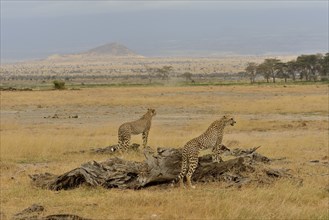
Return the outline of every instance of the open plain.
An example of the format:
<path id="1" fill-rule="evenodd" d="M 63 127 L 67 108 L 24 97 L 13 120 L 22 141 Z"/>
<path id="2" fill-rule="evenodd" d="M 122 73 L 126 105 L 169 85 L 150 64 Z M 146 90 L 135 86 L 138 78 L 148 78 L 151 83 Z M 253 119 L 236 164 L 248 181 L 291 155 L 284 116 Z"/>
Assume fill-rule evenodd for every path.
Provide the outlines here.
<path id="1" fill-rule="evenodd" d="M 84 88 L 80 90 L 1 91 L 1 214 L 1 219 L 10 219 L 18 212 L 35 203 L 43 205 L 45 209 L 44 214 L 68 213 L 94 219 L 257 219 L 328 219 L 329 174 L 328 129 L 328 84 L 313 83 L 308 85 L 280 84 L 210 86 L 182 86 L 114 87 Z M 140 190 L 127 190 L 95 188 L 84 186 L 73 190 L 61 191 L 52 191 L 32 187 L 29 175 L 46 172 L 61 174 L 75 168 L 88 161 L 105 161 L 110 155 L 84 154 L 67 154 L 67 152 L 86 150 L 99 147 L 104 147 L 117 142 L 117 130 L 121 123 L 139 118 L 148 108 L 156 108 L 157 114 L 153 120 L 148 143 L 154 150 L 158 147 L 181 147 L 189 140 L 199 135 L 215 120 L 225 114 L 232 114 L 237 122 L 236 126 L 228 128 L 224 136 L 224 144 L 232 148 L 236 147 L 247 148 L 261 146 L 258 152 L 271 158 L 281 158 L 269 166 L 289 169 L 291 174 L 302 179 L 302 183 L 297 183 L 288 179 L 280 179 L 272 184 L 249 184 L 240 188 L 231 188 L 220 182 L 197 184 L 196 190 L 183 190 L 177 187 L 151 187 Z M 130 152 L 122 156 L 124 159 L 140 161 L 144 159 L 142 152 Z M 141 135 L 132 137 L 132 142 L 141 143 Z"/>

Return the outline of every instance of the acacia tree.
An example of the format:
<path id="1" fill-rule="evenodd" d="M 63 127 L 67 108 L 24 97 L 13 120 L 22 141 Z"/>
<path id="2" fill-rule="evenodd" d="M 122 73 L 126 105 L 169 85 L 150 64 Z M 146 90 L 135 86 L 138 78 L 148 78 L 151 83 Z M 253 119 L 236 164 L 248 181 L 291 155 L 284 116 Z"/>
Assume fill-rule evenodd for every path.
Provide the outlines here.
<path id="1" fill-rule="evenodd" d="M 324 79 L 328 80 L 329 78 L 329 53 L 326 53 L 322 58 L 321 62 L 320 60 L 321 65 L 321 69 L 320 74 L 321 78 Z"/>
<path id="2" fill-rule="evenodd" d="M 306 81 L 313 79 L 315 81 L 317 80 L 317 76 L 318 76 L 321 70 L 321 65 L 322 55 L 320 54 L 315 54 L 311 55 L 301 55 L 297 57 L 297 63 L 300 68 L 301 72 L 301 79 L 305 78 Z"/>
<path id="3" fill-rule="evenodd" d="M 273 84 L 274 83 L 276 82 L 276 78 L 278 74 L 278 73 L 280 70 L 280 60 L 273 58 L 275 59 L 265 59 L 264 64 L 267 68 L 273 80 Z"/>
<path id="4" fill-rule="evenodd" d="M 263 63 L 262 63 L 258 65 L 256 69 L 257 74 L 263 75 L 267 82 L 268 83 L 269 83 L 270 73 L 268 66 L 267 66 Z"/>
<path id="5" fill-rule="evenodd" d="M 146 70 L 148 77 L 149 83 L 152 83 L 152 79 L 153 79 L 157 71 L 157 69 L 155 68 L 149 67 L 145 65 Z"/>
<path id="6" fill-rule="evenodd" d="M 181 75 L 181 76 L 185 78 L 186 82 L 188 81 L 192 81 L 192 73 L 188 72 L 186 72 Z"/>
<path id="7" fill-rule="evenodd" d="M 149 83 L 152 83 L 152 79 L 154 78 L 156 71 L 156 69 L 155 68 L 147 67 L 146 70 L 149 81 Z"/>
<path id="8" fill-rule="evenodd" d="M 286 69 L 289 76 L 291 76 L 292 80 L 295 81 L 296 79 L 296 73 L 298 72 L 298 68 L 299 68 L 297 63 L 296 60 L 293 60 L 286 63 Z"/>
<path id="9" fill-rule="evenodd" d="M 312 80 L 316 81 L 319 76 L 322 79 L 329 79 L 329 52 L 324 55 L 321 54 L 303 55 L 298 56 L 296 60 L 293 60 L 285 63 L 280 61 L 279 59 L 265 59 L 261 64 L 257 65 L 252 62 L 248 63 L 245 69 L 246 72 L 249 76 L 252 84 L 257 73 L 258 74 L 263 75 L 268 84 L 271 77 L 274 84 L 277 77 L 284 78 L 285 83 L 289 77 L 295 82 L 298 72 L 301 80 L 305 79 L 307 81 Z"/>
<path id="10" fill-rule="evenodd" d="M 257 69 L 258 67 L 256 63 L 254 62 L 249 62 L 247 65 L 247 67 L 245 69 L 246 72 L 249 76 L 251 84 L 255 82 L 255 80 L 257 73 Z"/>
<path id="11" fill-rule="evenodd" d="M 256 72 L 262 74 L 268 83 L 269 83 L 269 80 L 270 76 L 273 80 L 273 84 L 274 83 L 276 82 L 276 78 L 278 74 L 280 71 L 281 65 L 281 61 L 277 59 L 265 59 L 263 63 L 262 63 L 256 68 Z"/>
<path id="12" fill-rule="evenodd" d="M 273 84 L 274 83 L 276 82 L 276 78 L 280 70 L 281 66 L 280 66 L 281 61 L 277 59 L 265 59 L 264 62 L 259 65 L 256 72 L 257 72 L 261 73 L 266 79 L 268 84 L 270 76 L 273 80 Z"/>
<path id="13" fill-rule="evenodd" d="M 285 82 L 287 82 L 287 78 L 289 78 L 289 75 L 287 69 L 287 64 L 282 62 L 278 62 L 276 65 L 276 70 L 278 79 L 279 78 L 284 78 Z"/>
<path id="14" fill-rule="evenodd" d="M 159 68 L 155 71 L 157 72 L 157 76 L 158 76 L 163 80 L 169 80 L 170 73 L 172 72 L 173 68 L 172 66 L 164 66 L 161 68 Z"/>

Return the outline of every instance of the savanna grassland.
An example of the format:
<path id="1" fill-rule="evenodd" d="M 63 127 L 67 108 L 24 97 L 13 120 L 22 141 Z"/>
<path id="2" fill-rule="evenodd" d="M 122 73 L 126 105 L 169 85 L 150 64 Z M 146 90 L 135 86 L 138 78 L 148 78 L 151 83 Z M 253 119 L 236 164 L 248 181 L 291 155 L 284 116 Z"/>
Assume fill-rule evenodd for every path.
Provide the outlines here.
<path id="1" fill-rule="evenodd" d="M 237 73 L 244 72 L 248 62 L 253 62 L 260 63 L 265 59 L 274 57 L 272 56 L 232 56 L 210 57 L 160 57 L 156 58 L 144 57 L 119 57 L 70 55 L 70 56 L 51 57 L 41 60 L 2 64 L 0 70 L 0 89 L 8 87 L 25 88 L 47 87 L 49 83 L 57 79 L 65 80 L 67 84 L 123 84 L 151 84 L 149 82 L 163 84 L 175 84 L 186 81 L 182 75 L 187 72 L 193 75 L 192 79 L 199 83 L 209 81 L 209 76 L 211 82 L 224 80 L 226 81 L 231 80 L 237 76 L 240 81 L 242 76 Z M 173 67 L 169 74 L 170 79 L 164 80 L 151 70 L 168 66 Z M 296 59 L 296 55 L 275 56 L 283 61 L 288 61 Z M 245 79 L 249 82 L 249 76 Z M 216 77 L 211 77 L 211 75 L 216 75 Z"/>
<path id="2" fill-rule="evenodd" d="M 80 90 L 14 91 L 1 91 L 1 219 L 11 218 L 16 213 L 35 203 L 43 205 L 45 209 L 45 215 L 64 213 L 76 214 L 83 217 L 95 219 L 290 219 L 329 219 L 328 110 L 328 84 L 296 85 L 261 85 L 197 86 L 104 87 L 100 88 L 85 88 Z M 270 185 L 249 184 L 240 188 L 227 188 L 223 182 L 198 184 L 196 190 L 183 190 L 176 187 L 151 187 L 136 191 L 126 190 L 83 187 L 66 191 L 50 191 L 33 187 L 28 175 L 47 172 L 60 174 L 73 169 L 88 161 L 105 161 L 109 155 L 85 154 L 67 154 L 67 152 L 106 146 L 117 143 L 117 129 L 121 123 L 139 118 L 150 107 L 157 110 L 149 136 L 149 144 L 152 148 L 163 147 L 182 147 L 186 142 L 202 133 L 210 123 L 225 114 L 232 114 L 237 122 L 236 126 L 227 128 L 223 143 L 232 148 L 237 147 L 246 148 L 261 146 L 258 152 L 271 158 L 285 158 L 271 164 L 272 167 L 287 168 L 295 176 L 303 179 L 302 185 L 288 179 L 281 179 Z M 124 159 L 140 161 L 144 159 L 141 152 L 131 152 L 123 155 Z M 132 142 L 141 143 L 141 136 L 134 136 Z M 320 160 L 315 163 L 311 160 Z"/>

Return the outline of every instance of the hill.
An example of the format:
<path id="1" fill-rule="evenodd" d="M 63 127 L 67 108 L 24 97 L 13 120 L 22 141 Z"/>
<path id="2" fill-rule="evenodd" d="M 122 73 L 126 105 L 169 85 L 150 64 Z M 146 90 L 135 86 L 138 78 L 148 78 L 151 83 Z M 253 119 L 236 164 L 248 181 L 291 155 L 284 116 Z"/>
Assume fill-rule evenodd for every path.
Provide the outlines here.
<path id="1" fill-rule="evenodd" d="M 140 56 L 125 46 L 121 44 L 117 43 L 109 43 L 104 45 L 103 45 L 89 50 L 81 54 L 87 55 L 91 55 L 104 56 L 102 55 L 109 56 Z"/>
<path id="2" fill-rule="evenodd" d="M 67 54 L 63 55 L 59 54 L 54 54 L 45 59 L 44 61 L 59 62 L 63 62 L 68 63 L 73 62 L 83 62 L 87 61 L 94 62 L 106 62 L 110 59 L 117 58 L 121 59 L 122 58 L 130 57 L 135 58 L 143 58 L 143 56 L 136 53 L 125 46 L 121 44 L 117 43 L 109 43 L 91 49 L 84 52 L 72 54 Z"/>

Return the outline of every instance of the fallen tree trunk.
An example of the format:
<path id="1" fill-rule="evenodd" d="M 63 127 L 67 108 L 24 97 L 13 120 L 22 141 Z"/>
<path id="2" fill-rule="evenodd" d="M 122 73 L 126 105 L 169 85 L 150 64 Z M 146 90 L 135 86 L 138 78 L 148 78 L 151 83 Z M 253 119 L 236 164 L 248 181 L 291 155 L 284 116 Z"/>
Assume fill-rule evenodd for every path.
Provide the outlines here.
<path id="1" fill-rule="evenodd" d="M 47 189 L 53 190 L 72 189 L 84 184 L 91 186 L 101 186 L 107 188 L 136 189 L 153 185 L 163 184 L 165 183 L 169 184 L 173 182 L 179 174 L 181 167 L 181 162 L 182 158 L 180 149 L 168 148 L 158 148 L 156 153 L 148 151 L 143 151 L 146 159 L 142 162 L 128 161 L 115 157 L 99 163 L 95 161 L 88 162 L 73 170 L 58 176 L 49 173 L 41 174 L 35 174 L 30 176 L 34 185 Z M 253 160 L 252 153 L 254 155 L 256 148 L 250 153 L 246 152 L 244 156 L 240 156 L 223 162 L 218 163 L 212 161 L 211 155 L 206 155 L 199 158 L 199 164 L 192 178 L 194 182 L 227 181 L 237 183 L 245 182 L 248 173 L 254 172 L 255 168 L 251 166 L 250 160 Z M 263 171 L 264 175 L 266 175 L 266 170 Z M 247 159 L 250 162 L 246 163 Z"/>

